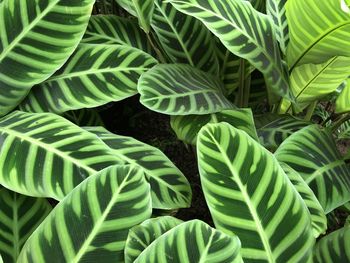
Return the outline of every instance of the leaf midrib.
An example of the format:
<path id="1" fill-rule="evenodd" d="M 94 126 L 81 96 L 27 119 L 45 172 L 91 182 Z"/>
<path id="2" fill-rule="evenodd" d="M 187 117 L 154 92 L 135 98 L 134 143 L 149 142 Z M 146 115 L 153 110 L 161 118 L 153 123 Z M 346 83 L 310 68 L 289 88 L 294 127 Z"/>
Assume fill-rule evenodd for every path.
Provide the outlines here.
<path id="1" fill-rule="evenodd" d="M 305 177 L 305 182 L 309 185 L 312 181 L 317 179 L 318 176 L 322 176 L 322 174 L 323 174 L 329 170 L 336 168 L 336 167 L 344 165 L 344 162 L 342 158 L 341 160 L 337 160 L 330 163 L 329 163 L 321 168 L 314 171 L 311 175 L 306 178 Z"/>

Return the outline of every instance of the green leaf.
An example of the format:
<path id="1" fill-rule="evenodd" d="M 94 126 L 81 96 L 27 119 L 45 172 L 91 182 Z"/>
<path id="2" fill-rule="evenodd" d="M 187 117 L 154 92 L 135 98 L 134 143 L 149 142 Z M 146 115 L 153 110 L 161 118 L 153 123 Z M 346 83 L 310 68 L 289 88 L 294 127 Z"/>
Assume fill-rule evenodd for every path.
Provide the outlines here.
<path id="1" fill-rule="evenodd" d="M 291 69 L 299 65 L 313 63 L 322 63 L 330 59 L 335 56 L 350 56 L 350 50 L 348 44 L 350 41 L 350 12 L 348 0 L 329 0 L 325 1 L 313 0 L 304 1 L 296 0 L 288 0 L 286 6 L 286 11 L 290 33 L 290 41 L 287 50 L 287 60 L 288 64 Z"/>
<path id="2" fill-rule="evenodd" d="M 30 93 L 20 106 L 21 110 L 36 112 L 48 111 L 60 113 L 70 110 L 74 110 L 84 108 L 90 108 L 102 105 L 112 101 L 119 101 L 131 96 L 137 94 L 137 83 L 140 75 L 154 66 L 157 62 L 152 56 L 140 50 L 126 46 L 108 45 L 98 44 L 100 45 L 80 45 L 72 56 L 62 68 L 47 80 L 38 86 L 34 87 Z"/>
<path id="3" fill-rule="evenodd" d="M 240 253 L 240 243 L 237 236 L 229 236 L 219 231 L 212 228 L 205 223 L 198 220 L 193 220 L 188 222 L 183 223 L 172 229 L 158 238 L 147 247 L 134 262 L 136 263 L 147 262 L 172 262 L 191 263 L 208 262 L 212 263 L 227 262 L 238 263 L 243 262 Z"/>
<path id="4" fill-rule="evenodd" d="M 337 113 L 341 113 L 350 112 L 350 80 L 349 78 L 346 85 L 338 97 L 336 101 L 336 108 L 335 112 Z M 350 68 L 349 65 L 348 67 Z"/>
<path id="5" fill-rule="evenodd" d="M 8 115 L 0 120 L 0 184 L 13 191 L 31 196 L 42 197 L 48 197 L 60 200 L 76 186 L 90 175 L 94 174 L 98 171 L 111 165 L 122 163 L 101 140 L 94 135 L 73 124 L 62 117 L 49 113 L 44 113 L 36 114 L 17 111 Z"/>
<path id="6" fill-rule="evenodd" d="M 223 93 L 223 84 L 217 78 L 189 65 L 181 64 L 161 64 L 156 66 L 142 75 L 138 83 L 138 90 L 141 96 L 140 101 L 143 105 L 152 110 L 158 112 L 171 115 L 181 115 L 196 114 L 201 115 L 216 112 L 234 107 L 225 97 Z"/>
<path id="7" fill-rule="evenodd" d="M 142 29 L 141 30 L 137 23 L 134 19 L 120 17 L 113 15 L 100 15 L 96 16 L 91 17 L 86 31 L 81 43 L 88 44 L 95 44 L 126 45 L 140 49 L 150 54 L 154 54 L 152 47 L 149 42 L 146 35 Z"/>
<path id="8" fill-rule="evenodd" d="M 285 54 L 286 52 L 287 45 L 289 41 L 289 32 L 286 14 L 286 10 L 285 5 L 287 1 L 288 0 L 267 0 L 266 5 L 267 13 L 272 19 L 274 23 L 274 27 L 276 32 L 276 37 L 279 43 L 282 53 Z"/>
<path id="9" fill-rule="evenodd" d="M 350 226 L 346 226 L 332 233 L 327 235 L 320 240 L 318 242 L 315 247 L 314 252 L 314 263 L 322 263 L 345 262 L 350 262 L 350 253 L 349 249 L 350 241 Z"/>
<path id="10" fill-rule="evenodd" d="M 257 11 L 264 13 L 266 12 L 266 7 L 267 5 L 266 0 L 248 0 Z"/>
<path id="11" fill-rule="evenodd" d="M 13 262 L 17 262 L 17 258 L 24 244 L 28 238 L 51 211 L 51 206 L 45 199 L 41 199 L 29 197 L 13 192 L 4 188 L 0 188 L 0 195 L 0 252 L 4 260 L 9 263 Z"/>
<path id="12" fill-rule="evenodd" d="M 171 116 L 171 126 L 178 138 L 186 143 L 194 145 L 196 144 L 197 136 L 198 133 L 201 128 L 208 123 L 213 123 L 226 122 L 230 124 L 235 127 L 244 131 L 254 139 L 258 141 L 256 130 L 254 125 L 254 121 L 252 113 L 250 109 L 239 109 L 235 110 L 226 110 L 216 113 L 208 115 L 198 115 L 176 116 Z"/>
<path id="13" fill-rule="evenodd" d="M 291 74 L 291 89 L 296 99 L 298 106 L 302 110 L 312 102 L 318 100 L 327 95 L 335 91 L 343 81 L 347 79 L 350 74 L 350 57 L 342 57 L 338 56 L 333 58 L 322 64 L 307 64 L 296 67 Z M 290 106 L 290 102 L 284 101 L 282 108 L 282 112 L 286 112 Z"/>
<path id="14" fill-rule="evenodd" d="M 337 133 L 337 138 L 340 139 L 350 139 L 350 120 L 349 120 L 345 122 L 338 128 Z"/>
<path id="15" fill-rule="evenodd" d="M 107 145 L 111 148 L 111 152 L 121 163 L 132 164 L 137 164 L 145 174 L 147 180 L 151 185 L 152 207 L 160 209 L 176 209 L 184 207 L 189 207 L 191 203 L 192 193 L 189 183 L 183 174 L 168 158 L 163 152 L 156 148 L 141 142 L 133 138 L 117 135 L 109 132 L 105 129 L 101 127 L 85 127 L 86 130 L 96 135 Z"/>
<path id="16" fill-rule="evenodd" d="M 316 238 L 325 233 L 327 229 L 327 219 L 323 209 L 313 192 L 306 183 L 300 175 L 293 169 L 288 165 L 284 163 L 280 163 L 281 166 L 294 186 L 295 188 L 303 199 L 310 213 L 311 217 L 314 236 Z"/>
<path id="17" fill-rule="evenodd" d="M 279 161 L 286 163 L 300 174 L 313 191 L 326 213 L 328 213 L 347 202 L 350 201 L 350 170 L 346 165 L 337 149 L 333 136 L 329 130 L 320 128 L 316 125 L 311 125 L 294 133 L 283 142 L 277 150 L 275 155 Z"/>
<path id="18" fill-rule="evenodd" d="M 165 216 L 163 217 L 153 218 L 145 221 L 141 224 L 130 229 L 126 242 L 124 251 L 125 257 L 125 262 L 130 263 L 134 262 L 139 255 L 155 240 L 162 235 L 173 228 L 181 224 L 183 222 L 176 218 L 169 216 Z"/>
<path id="19" fill-rule="evenodd" d="M 208 124 L 200 131 L 197 142 L 197 153 L 202 186 L 206 201 L 217 229 L 231 235 L 236 234 L 242 242 L 242 254 L 245 262 L 254 262 L 258 261 L 265 262 L 306 262 L 312 256 L 311 252 L 314 242 L 310 217 L 307 207 L 272 154 L 244 132 L 237 129 L 226 123 Z"/>
<path id="20" fill-rule="evenodd" d="M 27 241 L 17 261 L 22 263 L 33 262 L 50 262 L 54 259 L 63 262 L 123 262 L 123 252 L 129 229 L 149 218 L 151 214 L 151 202 L 149 186 L 145 179 L 142 171 L 133 166 L 112 166 L 90 177 L 78 186 L 61 201 Z"/>
<path id="21" fill-rule="evenodd" d="M 289 90 L 288 78 L 286 70 L 280 56 L 272 23 L 269 18 L 265 15 L 256 11 L 248 1 L 237 1 L 233 0 L 223 1 L 197 0 L 170 0 L 171 3 L 179 10 L 202 21 L 222 42 L 232 53 L 249 61 L 255 67 L 263 73 L 270 90 L 273 94 L 281 96 L 293 100 L 292 95 Z"/>
<path id="22" fill-rule="evenodd" d="M 255 121 L 259 138 L 262 145 L 266 148 L 274 152 L 282 142 L 295 132 L 309 125 L 311 123 L 296 118 L 290 115 L 265 114 L 261 115 L 257 115 L 255 118 Z"/>
<path id="23" fill-rule="evenodd" d="M 16 107 L 21 100 L 25 97 L 33 85 L 40 83 L 61 67 L 77 46 L 86 28 L 94 2 L 93 0 L 48 0 L 43 2 L 38 0 L 28 1 L 22 1 L 4 0 L 0 2 L 0 21 L 1 27 L 0 44 L 0 116 L 4 115 Z"/>
<path id="24" fill-rule="evenodd" d="M 155 4 L 155 11 L 152 20 L 152 26 L 159 40 L 161 45 L 172 63 L 181 63 L 188 64 L 192 66 L 215 75 L 218 73 L 219 67 L 215 51 L 215 40 L 211 34 L 201 22 L 190 16 L 185 15 L 178 11 L 169 3 L 167 3 L 163 0 L 154 0 Z"/>
<path id="25" fill-rule="evenodd" d="M 96 109 L 80 109 L 82 110 L 71 111 L 65 112 L 63 116 L 65 118 L 77 125 L 80 126 L 105 126 L 99 114 Z"/>
<path id="26" fill-rule="evenodd" d="M 154 9 L 154 0 L 116 0 L 117 3 L 128 12 L 132 15 L 137 17 L 139 22 L 140 27 L 147 33 L 149 33 L 151 20 Z"/>

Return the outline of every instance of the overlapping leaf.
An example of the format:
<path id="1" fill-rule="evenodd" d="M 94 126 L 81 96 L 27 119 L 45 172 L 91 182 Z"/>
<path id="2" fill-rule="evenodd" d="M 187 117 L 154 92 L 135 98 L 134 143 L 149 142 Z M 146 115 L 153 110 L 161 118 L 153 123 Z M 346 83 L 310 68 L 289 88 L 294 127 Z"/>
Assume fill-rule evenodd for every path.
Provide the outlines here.
<path id="1" fill-rule="evenodd" d="M 350 56 L 350 50 L 348 44 L 350 41 L 350 12 L 348 0 L 329 0 L 325 1 L 313 0 L 306 1 L 292 0 L 288 0 L 286 6 L 286 13 L 288 21 L 290 34 L 290 41 L 287 50 L 287 61 L 291 69 L 299 65 L 311 63 L 323 63 L 335 56 Z"/>
<path id="2" fill-rule="evenodd" d="M 49 197 L 60 200 L 76 186 L 90 175 L 94 174 L 98 171 L 113 164 L 122 164 L 121 160 L 115 156 L 108 147 L 100 139 L 59 116 L 49 113 L 43 113 L 37 114 L 17 111 L 8 115 L 0 120 L 0 184 L 16 192 L 38 197 Z"/>
<path id="3" fill-rule="evenodd" d="M 231 52 L 249 61 L 254 67 L 263 72 L 271 93 L 287 98 L 292 99 L 292 95 L 289 90 L 288 76 L 281 58 L 274 32 L 273 25 L 269 18 L 265 15 L 256 11 L 248 1 L 237 1 L 233 0 L 223 1 L 197 0 L 169 0 L 173 5 L 182 12 L 195 17 L 203 22 L 221 41 Z"/>
<path id="4" fill-rule="evenodd" d="M 161 0 L 154 0 L 155 4 L 155 9 L 152 21 L 152 26 L 164 50 L 172 63 L 184 63 L 198 68 L 204 71 L 214 74 L 218 74 L 218 62 L 215 51 L 215 41 L 212 35 L 200 21 L 190 16 L 185 15 L 174 8 L 171 4 Z"/>
<path id="5" fill-rule="evenodd" d="M 313 192 L 306 183 L 300 175 L 293 169 L 288 165 L 284 163 L 281 163 L 281 166 L 296 189 L 303 199 L 310 213 L 312 222 L 314 237 L 316 238 L 325 233 L 327 226 L 327 219 L 323 209 Z"/>
<path id="6" fill-rule="evenodd" d="M 17 261 L 22 263 L 33 262 L 52 262 L 52 260 L 63 262 L 123 262 L 124 257 L 123 252 L 129 229 L 149 218 L 151 214 L 151 202 L 149 186 L 145 179 L 142 171 L 133 166 L 112 166 L 90 177 L 78 186 L 61 201 L 27 241 Z"/>
<path id="7" fill-rule="evenodd" d="M 183 263 L 206 262 L 214 263 L 225 262 L 239 263 L 243 262 L 240 252 L 240 243 L 237 236 L 230 236 L 212 228 L 208 225 L 198 220 L 194 220 L 183 223 L 172 229 L 158 238 L 145 249 L 134 262 L 136 263 L 147 262 L 151 263 L 156 262 L 179 262 Z"/>
<path id="8" fill-rule="evenodd" d="M 266 4 L 267 6 L 266 0 L 248 0 L 252 5 L 254 8 L 260 12 L 265 13 L 266 9 Z"/>
<path id="9" fill-rule="evenodd" d="M 154 66 L 157 62 L 152 56 L 140 50 L 126 46 L 115 46 L 99 44 L 100 45 L 81 45 L 67 62 L 64 67 L 47 80 L 38 86 L 34 87 L 30 93 L 20 106 L 22 110 L 38 112 L 49 111 L 60 113 L 65 111 L 99 106 L 112 101 L 118 101 L 137 94 L 137 83 L 141 74 Z"/>
<path id="10" fill-rule="evenodd" d="M 6 262 L 9 263 L 16 262 L 22 248 L 22 247 L 28 238 L 51 211 L 51 206 L 45 199 L 41 199 L 24 196 L 1 187 L 0 192 L 0 252 Z"/>
<path id="11" fill-rule="evenodd" d="M 338 151 L 331 132 L 326 129 L 322 129 L 315 125 L 311 125 L 294 133 L 283 142 L 277 150 L 275 154 L 278 160 L 286 163 L 300 174 L 313 191 L 326 213 L 327 213 L 342 205 L 350 200 L 350 170 L 346 165 L 342 157 Z"/>
<path id="12" fill-rule="evenodd" d="M 348 79 L 346 85 L 338 97 L 336 101 L 336 113 L 341 113 L 350 112 L 350 79 Z M 350 66 L 348 66 L 349 67 L 350 69 Z"/>
<path id="13" fill-rule="evenodd" d="M 127 11 L 131 14 L 137 17 L 139 22 L 140 27 L 147 33 L 149 33 L 151 20 L 154 9 L 154 0 L 116 0 L 117 3 Z"/>
<path id="14" fill-rule="evenodd" d="M 326 236 L 319 240 L 315 247 L 314 256 L 314 263 L 322 263 L 345 262 L 350 262 L 350 253 L 349 249 L 350 241 L 350 226 L 346 226 Z"/>
<path id="15" fill-rule="evenodd" d="M 349 120 L 345 122 L 339 127 L 339 129 L 337 131 L 337 135 L 338 139 L 350 139 L 350 120 Z"/>
<path id="16" fill-rule="evenodd" d="M 138 90 L 141 95 L 140 102 L 151 110 L 171 115 L 179 115 L 198 114 L 200 115 L 217 112 L 226 109 L 231 109 L 233 106 L 226 98 L 223 93 L 223 84 L 215 77 L 189 65 L 181 64 L 161 64 L 154 67 L 150 70 L 142 75 L 138 83 Z"/>
<path id="17" fill-rule="evenodd" d="M 128 18 L 119 17 L 114 15 L 99 15 L 97 16 L 93 16 L 91 17 L 86 31 L 81 43 L 90 44 L 111 44 L 126 45 L 140 49 L 150 54 L 153 54 L 152 46 L 150 44 L 145 33 L 140 28 L 135 20 Z"/>
<path id="18" fill-rule="evenodd" d="M 43 2 L 42 0 L 23 1 L 4 0 L 0 2 L 0 25 L 1 23 L 0 45 L 0 115 L 4 115 L 16 107 L 19 102 L 26 96 L 32 86 L 43 81 L 61 67 L 77 46 L 86 28 L 90 15 L 94 1 L 92 0 L 48 0 Z"/>
<path id="19" fill-rule="evenodd" d="M 114 156 L 119 159 L 121 163 L 137 164 L 144 172 L 147 180 L 151 185 L 152 207 L 160 209 L 176 209 L 190 206 L 192 194 L 190 186 L 186 178 L 180 170 L 158 149 L 132 138 L 113 134 L 109 132 L 105 129 L 100 127 L 87 127 L 86 130 L 97 135 L 102 141 L 110 147 Z"/>
<path id="20" fill-rule="evenodd" d="M 199 131 L 205 124 L 210 123 L 226 122 L 237 128 L 238 128 L 244 131 L 253 138 L 257 140 L 258 138 L 255 127 L 252 113 L 250 109 L 239 109 L 235 110 L 226 110 L 208 115 L 198 115 L 176 116 L 171 116 L 171 126 L 178 138 L 186 143 L 196 145 L 197 135 Z"/>
<path id="21" fill-rule="evenodd" d="M 71 111 L 65 112 L 63 116 L 63 117 L 76 124 L 79 126 L 104 126 L 104 124 L 98 112 L 94 109 L 80 109 L 82 110 Z"/>
<path id="22" fill-rule="evenodd" d="M 236 234 L 242 242 L 242 250 L 243 259 L 248 262 L 254 262 L 258 260 L 264 262 L 307 262 L 311 255 L 311 249 L 314 243 L 310 216 L 305 204 L 272 154 L 244 132 L 237 129 L 226 123 L 208 124 L 200 131 L 197 142 L 197 152 L 202 185 L 205 197 L 215 224 L 216 228 L 228 234 Z"/>
<path id="23" fill-rule="evenodd" d="M 165 233 L 178 225 L 179 225 L 183 222 L 176 218 L 169 216 L 165 216 L 163 217 L 153 218 L 145 221 L 141 224 L 130 229 L 126 242 L 124 251 L 125 257 L 125 262 L 130 263 L 134 262 L 137 257 L 155 240 Z"/>

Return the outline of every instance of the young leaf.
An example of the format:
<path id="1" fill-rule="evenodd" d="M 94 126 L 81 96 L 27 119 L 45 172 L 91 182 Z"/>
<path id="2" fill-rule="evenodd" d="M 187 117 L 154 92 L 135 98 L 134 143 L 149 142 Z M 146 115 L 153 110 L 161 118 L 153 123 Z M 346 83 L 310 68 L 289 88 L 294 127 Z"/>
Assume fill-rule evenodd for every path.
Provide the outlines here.
<path id="1" fill-rule="evenodd" d="M 212 35 L 200 21 L 190 16 L 184 14 L 175 9 L 171 4 L 163 0 L 154 0 L 155 4 L 155 9 L 152 21 L 152 26 L 164 50 L 172 63 L 181 63 L 188 64 L 192 66 L 215 75 L 218 74 L 219 66 L 215 51 L 215 41 Z"/>
<path id="2" fill-rule="evenodd" d="M 85 127 L 86 130 L 98 136 L 104 143 L 110 147 L 114 156 L 120 160 L 120 162 L 128 164 L 137 164 L 141 170 L 145 173 L 146 178 L 151 187 L 152 205 L 153 208 L 162 209 L 176 209 L 190 206 L 192 195 L 191 189 L 189 183 L 183 174 L 168 158 L 165 154 L 158 149 L 132 138 L 118 135 L 109 132 L 105 129 L 101 127 Z"/>
<path id="3" fill-rule="evenodd" d="M 182 221 L 176 218 L 169 216 L 164 216 L 162 217 L 154 218 L 146 220 L 141 224 L 130 229 L 129 232 L 128 237 L 126 241 L 124 252 L 125 258 L 125 263 L 130 263 L 134 262 L 137 257 L 154 241 L 168 231 L 182 223 Z"/>
<path id="4" fill-rule="evenodd" d="M 345 122 L 339 127 L 339 129 L 337 131 L 337 138 L 340 139 L 350 139 L 350 120 L 349 120 Z"/>
<path id="5" fill-rule="evenodd" d="M 322 129 L 315 125 L 311 125 L 294 133 L 283 142 L 277 150 L 275 155 L 279 161 L 286 163 L 300 174 L 313 191 L 326 213 L 328 213 L 347 202 L 350 201 L 350 170 L 345 163 L 337 149 L 335 142 L 330 131 L 326 129 Z"/>
<path id="6" fill-rule="evenodd" d="M 53 0 L 41 1 L 37 0 L 25 1 L 1 0 L 0 5 L 0 22 L 1 28 L 0 43 L 0 116 L 4 115 L 16 107 L 19 102 L 25 97 L 33 85 L 40 83 L 51 75 L 61 67 L 77 46 L 86 28 L 94 2 L 94 0 Z"/>
<path id="7" fill-rule="evenodd" d="M 310 215 L 304 202 L 293 186 L 273 155 L 244 132 L 237 129 L 226 123 L 209 124 L 202 128 L 198 136 L 197 145 L 197 151 L 201 181 L 205 197 L 217 229 L 231 235 L 236 234 L 242 242 L 242 253 L 244 261 L 251 262 L 258 260 L 269 262 L 307 262 L 312 255 L 311 250 L 314 244 Z"/>
<path id="8" fill-rule="evenodd" d="M 297 0 L 288 0 L 286 6 L 286 11 L 290 33 L 290 41 L 287 50 L 287 61 L 290 68 L 293 69 L 299 65 L 312 63 L 316 64 L 323 63 L 335 56 L 350 56 L 350 50 L 348 44 L 350 41 L 350 12 L 348 0 L 328 0 L 324 1 L 314 0 L 303 1 Z"/>
<path id="9" fill-rule="evenodd" d="M 124 257 L 123 252 L 129 229 L 149 218 L 151 214 L 151 202 L 149 186 L 145 179 L 142 171 L 133 166 L 112 166 L 90 177 L 78 186 L 61 201 L 27 241 L 17 261 L 22 263 L 37 262 L 50 262 L 54 259 L 64 262 L 123 262 Z"/>
<path id="10" fill-rule="evenodd" d="M 336 113 L 341 113 L 350 112 L 350 79 L 348 79 L 346 85 L 338 97 L 336 101 Z"/>
<path id="11" fill-rule="evenodd" d="M 150 70 L 142 75 L 138 83 L 138 90 L 141 96 L 140 101 L 143 105 L 154 111 L 171 115 L 181 115 L 196 114 L 201 115 L 216 112 L 234 107 L 226 98 L 223 93 L 223 85 L 216 77 L 202 71 L 189 65 L 181 64 L 161 64 L 154 67 Z"/>
<path id="12" fill-rule="evenodd" d="M 249 61 L 255 67 L 259 70 L 264 73 L 265 78 L 272 93 L 292 100 L 292 95 L 289 90 L 288 76 L 283 63 L 281 59 L 272 23 L 269 18 L 265 15 L 256 11 L 248 1 L 237 1 L 233 0 L 221 1 L 199 0 L 170 0 L 171 3 L 179 10 L 202 21 L 221 41 L 231 52 Z"/>
<path id="13" fill-rule="evenodd" d="M 159 237 L 144 250 L 134 262 L 136 263 L 171 262 L 191 263 L 194 262 L 206 262 L 215 263 L 226 262 L 239 263 L 243 262 L 240 252 L 240 241 L 235 235 L 230 236 L 212 228 L 205 223 L 198 220 L 193 220 L 180 224 Z"/>
<path id="14" fill-rule="evenodd" d="M 48 197 L 60 200 L 76 186 L 89 176 L 106 167 L 116 164 L 123 164 L 98 137 L 84 130 L 68 121 L 62 117 L 49 113 L 44 113 L 36 114 L 17 111 L 8 115 L 0 120 L 0 184 L 13 191 L 31 196 L 42 197 Z"/>
<path id="15" fill-rule="evenodd" d="M 114 101 L 119 101 L 131 96 L 137 94 L 137 83 L 140 75 L 154 66 L 157 62 L 152 56 L 140 50 L 126 46 L 120 45 L 80 45 L 64 66 L 51 77 L 41 84 L 33 88 L 27 97 L 20 105 L 20 109 L 27 111 L 38 112 L 48 111 L 60 113 L 71 110 L 96 107 Z"/>
<path id="16" fill-rule="evenodd" d="M 2 187 L 0 190 L 0 252 L 6 262 L 11 263 L 17 262 L 17 259 L 24 244 L 29 237 L 45 218 L 49 214 L 52 209 L 47 200 L 29 197 L 16 193 Z"/>

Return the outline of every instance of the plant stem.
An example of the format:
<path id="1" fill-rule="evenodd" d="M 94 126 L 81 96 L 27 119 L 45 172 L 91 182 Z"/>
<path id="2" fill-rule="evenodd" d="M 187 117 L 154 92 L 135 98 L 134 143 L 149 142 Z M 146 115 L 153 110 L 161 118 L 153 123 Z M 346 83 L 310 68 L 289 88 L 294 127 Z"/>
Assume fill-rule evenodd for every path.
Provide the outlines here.
<path id="1" fill-rule="evenodd" d="M 313 115 L 315 109 L 318 103 L 318 101 L 315 101 L 311 103 L 308 108 L 306 114 L 304 118 L 305 121 L 310 121 Z"/>
<path id="2" fill-rule="evenodd" d="M 348 114 L 344 114 L 339 117 L 334 123 L 331 128 L 332 132 L 336 131 L 343 123 L 349 120 L 350 120 L 350 113 L 346 113 Z"/>
<path id="3" fill-rule="evenodd" d="M 150 33 L 148 33 L 146 34 L 149 41 L 152 47 L 156 53 L 158 58 L 160 62 L 164 64 L 167 63 L 167 62 L 162 53 L 154 43 L 151 36 L 150 37 Z"/>
<path id="4" fill-rule="evenodd" d="M 246 69 L 247 63 L 244 59 L 240 59 L 239 76 L 239 83 L 237 99 L 237 106 L 241 108 L 243 107 L 247 107 L 248 106 L 250 91 L 251 80 L 251 76 L 249 73 L 249 76 L 245 76 Z"/>

